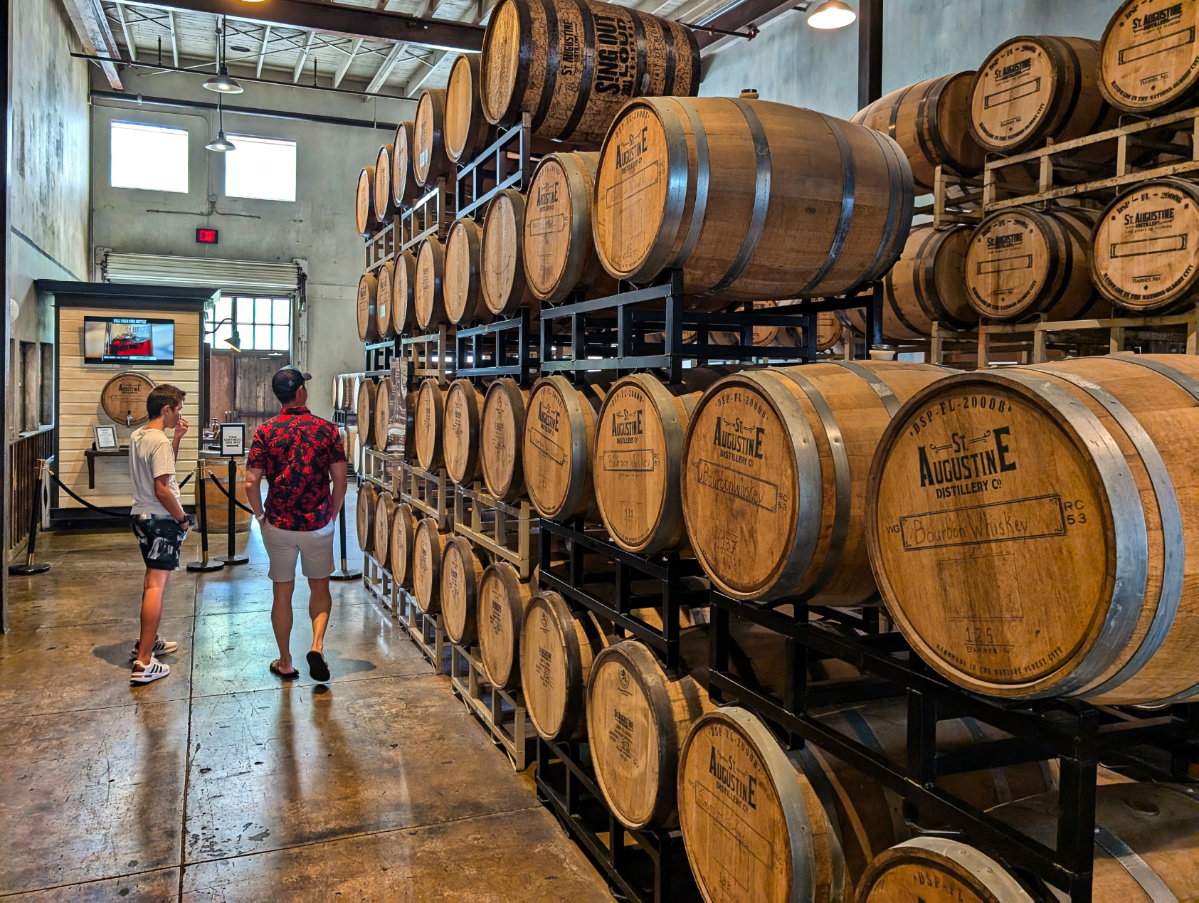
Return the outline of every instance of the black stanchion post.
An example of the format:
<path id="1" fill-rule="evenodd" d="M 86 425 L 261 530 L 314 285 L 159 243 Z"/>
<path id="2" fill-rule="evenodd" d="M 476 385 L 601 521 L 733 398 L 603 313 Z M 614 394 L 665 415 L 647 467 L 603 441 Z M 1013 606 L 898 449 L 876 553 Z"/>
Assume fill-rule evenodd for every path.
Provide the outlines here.
<path id="1" fill-rule="evenodd" d="M 235 565 L 244 564 L 249 561 L 248 555 L 237 555 L 236 550 L 236 495 L 237 463 L 235 458 L 231 457 L 228 460 L 228 482 L 227 486 L 228 506 L 228 554 L 218 557 L 225 565 Z"/>
<path id="2" fill-rule="evenodd" d="M 34 495 L 30 519 L 25 563 L 10 565 L 8 569 L 10 575 L 19 576 L 29 576 L 47 572 L 51 569 L 48 563 L 35 563 L 36 540 L 41 516 L 41 501 L 43 484 L 47 473 L 48 463 L 45 459 L 39 459 L 37 473 L 34 486 Z"/>
<path id="3" fill-rule="evenodd" d="M 187 563 L 186 570 L 193 572 L 207 572 L 221 570 L 225 567 L 224 562 L 216 559 L 209 559 L 206 506 L 207 485 L 206 480 L 205 466 L 203 460 L 198 459 L 195 480 L 196 504 L 201 545 L 200 560 Z"/>
<path id="4" fill-rule="evenodd" d="M 343 500 L 338 516 L 340 552 L 340 568 L 332 573 L 330 579 L 336 581 L 353 581 L 362 577 L 362 571 L 358 569 L 352 569 L 348 567 L 347 552 L 346 519 L 345 505 Z"/>

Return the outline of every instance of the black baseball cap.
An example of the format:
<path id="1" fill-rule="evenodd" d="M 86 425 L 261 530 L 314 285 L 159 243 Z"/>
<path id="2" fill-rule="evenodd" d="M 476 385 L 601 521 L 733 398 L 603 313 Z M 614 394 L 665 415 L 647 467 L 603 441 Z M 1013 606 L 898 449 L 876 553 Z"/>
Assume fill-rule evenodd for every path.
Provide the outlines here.
<path id="1" fill-rule="evenodd" d="M 274 375 L 272 379 L 272 390 L 280 402 L 285 402 L 293 400 L 301 387 L 305 382 L 312 379 L 312 375 L 302 371 L 297 367 L 288 365 L 281 368 Z"/>

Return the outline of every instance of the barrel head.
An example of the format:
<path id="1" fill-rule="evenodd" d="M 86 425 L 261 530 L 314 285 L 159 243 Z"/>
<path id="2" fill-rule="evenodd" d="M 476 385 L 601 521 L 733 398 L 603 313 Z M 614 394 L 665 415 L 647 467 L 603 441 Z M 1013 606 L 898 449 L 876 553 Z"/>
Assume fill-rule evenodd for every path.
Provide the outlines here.
<path id="1" fill-rule="evenodd" d="M 1053 261 L 1049 240 L 1041 227 L 1042 220 L 1035 212 L 1017 209 L 997 213 L 987 218 L 973 234 L 966 256 L 966 283 L 972 304 L 981 315 L 1001 319 L 1015 319 L 1035 309 L 1043 298 L 1047 282 L 1056 275 L 1050 271 Z"/>
<path id="2" fill-rule="evenodd" d="M 1122 111 L 1141 113 L 1179 105 L 1193 98 L 1199 79 L 1199 44 L 1195 41 L 1199 22 L 1199 3 L 1174 0 L 1127 0 L 1111 19 L 1103 36 L 1100 63 L 1100 86 L 1107 100 Z"/>
<path id="3" fill-rule="evenodd" d="M 971 105 L 973 127 L 979 143 L 989 151 L 1015 153 L 1034 143 L 1046 116 L 1052 114 L 1054 96 L 1059 90 L 1057 69 L 1045 46 L 1031 38 L 1019 37 L 1005 43 L 992 52 L 976 74 Z"/>
<path id="4" fill-rule="evenodd" d="M 498 499 L 511 500 L 523 492 L 524 480 L 521 460 L 527 393 L 511 379 L 501 379 L 492 384 L 485 397 L 480 430 L 479 454 L 482 464 L 483 477 L 489 493 Z"/>

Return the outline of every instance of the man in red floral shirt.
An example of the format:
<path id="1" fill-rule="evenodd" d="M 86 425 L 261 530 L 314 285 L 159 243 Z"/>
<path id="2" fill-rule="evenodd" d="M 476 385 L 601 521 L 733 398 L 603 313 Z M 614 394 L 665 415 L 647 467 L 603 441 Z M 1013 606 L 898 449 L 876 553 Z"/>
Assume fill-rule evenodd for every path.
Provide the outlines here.
<path id="1" fill-rule="evenodd" d="M 275 373 L 271 388 L 283 407 L 280 414 L 257 428 L 250 450 L 245 481 L 249 502 L 259 523 L 270 563 L 268 575 L 273 583 L 272 623 L 281 657 L 270 664 L 271 673 L 287 681 L 300 676 L 292 664 L 289 644 L 292 621 L 292 605 L 297 557 L 310 588 L 309 612 L 313 625 L 313 641 L 307 659 L 313 680 L 327 682 L 331 675 L 322 649 L 331 608 L 329 579 L 334 569 L 333 544 L 334 520 L 344 501 L 347 487 L 347 463 L 336 425 L 313 415 L 306 406 L 307 394 L 305 383 L 312 376 L 288 365 Z M 264 512 L 260 486 L 264 475 L 269 485 Z"/>

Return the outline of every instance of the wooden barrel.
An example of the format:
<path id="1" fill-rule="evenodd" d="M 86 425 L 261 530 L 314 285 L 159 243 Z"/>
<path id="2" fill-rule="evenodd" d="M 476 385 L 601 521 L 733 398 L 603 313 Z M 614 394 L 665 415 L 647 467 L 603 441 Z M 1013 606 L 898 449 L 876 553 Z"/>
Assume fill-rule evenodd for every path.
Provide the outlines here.
<path id="1" fill-rule="evenodd" d="M 1199 899 L 1199 804 L 1190 785 L 1119 783 L 1097 787 L 1092 893 L 1094 901 L 1171 901 Z M 867 903 L 1052 903 L 1063 898 L 1048 890 L 1037 891 L 1002 864 L 959 837 L 917 836 L 877 856 L 860 881 L 859 902 Z M 1056 839 L 1056 793 L 1002 805 L 989 813 L 1040 843 L 1052 847 Z"/>
<path id="2" fill-rule="evenodd" d="M 361 276 L 358 288 L 357 299 L 357 323 L 360 340 L 365 342 L 374 340 L 378 338 L 377 327 L 377 305 L 378 279 L 374 273 L 368 271 Z"/>
<path id="3" fill-rule="evenodd" d="M 446 153 L 451 162 L 468 162 L 487 146 L 494 132 L 483 113 L 480 95 L 480 57 L 476 54 L 460 54 L 455 59 L 451 67 L 446 89 L 444 139 Z"/>
<path id="4" fill-rule="evenodd" d="M 755 900 L 837 903 L 854 899 L 854 887 L 871 858 L 912 833 L 899 811 L 898 801 L 879 784 L 813 745 L 792 752 L 784 749 L 763 722 L 744 708 L 727 706 L 700 716 L 682 748 L 678 774 L 680 825 L 694 876 L 705 900 L 720 903 Z M 1054 772 L 1038 763 L 949 776 L 939 779 L 937 784 L 980 810 L 1055 788 Z M 827 727 L 847 735 L 898 762 L 906 761 L 905 703 L 897 700 L 835 710 L 818 710 L 813 713 Z M 1001 734 L 970 719 L 940 721 L 937 748 L 947 751 L 963 750 L 980 740 L 1000 738 Z M 889 903 L 916 903 L 916 897 L 895 896 L 880 898 Z"/>
<path id="5" fill-rule="evenodd" d="M 971 133 L 971 104 L 975 72 L 971 70 L 925 80 L 892 92 L 875 101 L 855 114 L 851 121 L 888 135 L 898 143 L 909 162 L 917 190 L 931 191 L 934 186 L 936 166 L 940 165 L 954 173 L 970 177 L 983 172 L 985 153 Z"/>
<path id="6" fill-rule="evenodd" d="M 390 524 L 388 561 L 393 578 L 400 587 L 411 588 L 413 572 L 412 565 L 415 532 L 419 520 L 415 509 L 407 503 L 402 503 L 395 506 Z"/>
<path id="7" fill-rule="evenodd" d="M 521 681 L 519 642 L 523 617 L 532 597 L 530 582 L 521 580 L 515 568 L 506 561 L 496 561 L 486 567 L 481 579 L 476 623 L 480 662 L 490 683 L 499 689 L 510 690 L 517 688 Z"/>
<path id="8" fill-rule="evenodd" d="M 377 337 L 381 339 L 393 338 L 395 334 L 394 329 L 393 296 L 395 280 L 395 261 L 388 260 L 382 264 L 377 275 L 376 303 L 375 308 L 375 332 Z"/>
<path id="9" fill-rule="evenodd" d="M 481 229 L 471 218 L 460 218 L 454 222 L 450 228 L 445 246 L 444 271 L 444 303 L 447 317 L 452 323 L 463 326 L 469 326 L 477 319 L 487 323 L 492 319 L 491 312 L 484 302 L 481 287 L 480 253 L 481 245 Z"/>
<path id="10" fill-rule="evenodd" d="M 979 68 L 972 87 L 971 124 L 975 138 L 986 151 L 1011 155 L 1041 147 L 1049 137 L 1059 143 L 1114 127 L 1118 119 L 1099 89 L 1099 42 L 1076 37 L 1022 36 L 1010 39 L 995 49 Z"/>
<path id="11" fill-rule="evenodd" d="M 442 432 L 445 407 L 445 392 L 434 378 L 423 380 L 418 391 L 416 407 L 415 442 L 417 462 L 423 470 L 431 472 L 442 466 L 444 458 L 443 451 L 443 436 Z"/>
<path id="12" fill-rule="evenodd" d="M 930 225 L 914 226 L 900 259 L 884 279 L 883 337 L 890 340 L 924 339 L 931 336 L 934 321 L 948 328 L 962 330 L 976 328 L 981 314 L 971 305 L 965 272 L 967 251 L 970 247 L 972 231 L 968 226 L 953 226 L 946 230 L 936 230 Z M 841 313 L 843 321 L 862 335 L 866 334 L 865 308 L 854 308 Z"/>
<path id="13" fill-rule="evenodd" d="M 394 261 L 393 282 L 391 297 L 393 334 L 398 336 L 413 334 L 417 328 L 415 299 L 416 273 L 417 268 L 415 255 L 410 251 L 400 251 Z"/>
<path id="14" fill-rule="evenodd" d="M 1081 208 L 1060 208 L 1042 212 L 1029 208 L 1013 208 L 995 213 L 985 219 L 973 233 L 966 253 L 965 270 L 968 300 L 981 317 L 1014 320 L 1045 312 L 1055 320 L 1069 320 L 1092 312 L 1099 297 L 1091 280 L 1089 262 L 1095 213 Z"/>
<path id="15" fill-rule="evenodd" d="M 752 328 L 752 344 L 756 347 L 796 347 L 804 344 L 803 328 L 797 327 L 774 326 L 759 324 Z M 816 316 L 816 351 L 827 351 L 842 340 L 843 324 L 835 312 L 818 312 Z M 739 346 L 743 344 L 742 335 L 738 332 L 720 330 L 708 332 L 710 343 L 718 345 Z M 752 304 L 755 310 L 789 306 L 794 302 L 759 301 Z M 683 331 L 683 342 L 696 341 L 699 335 L 694 331 Z"/>
<path id="16" fill-rule="evenodd" d="M 532 387 L 523 435 L 521 456 L 529 498 L 541 515 L 554 520 L 564 520 L 589 513 L 595 507 L 591 466 L 595 445 L 596 417 L 607 389 L 599 384 L 575 386 L 561 375 L 540 378 Z"/>
<path id="17" fill-rule="evenodd" d="M 447 472 L 451 480 L 462 486 L 469 486 L 482 477 L 480 458 L 480 427 L 484 396 L 468 379 L 459 379 L 452 383 L 444 399 L 444 415 L 442 431 L 443 455 Z"/>
<path id="18" fill-rule="evenodd" d="M 867 524 L 871 560 L 893 620 L 925 661 L 950 679 L 977 692 L 1003 697 L 1078 696 L 1101 704 L 1135 704 L 1182 700 L 1199 694 L 1199 667 L 1190 651 L 1199 640 L 1199 591 L 1185 574 L 1199 547 L 1199 514 L 1189 497 L 1199 473 L 1190 439 L 1199 423 L 1199 361 L 1188 355 L 1121 355 L 959 375 L 917 393 L 896 417 L 881 440 L 871 472 Z"/>
<path id="19" fill-rule="evenodd" d="M 375 393 L 372 410 L 372 437 L 375 447 L 380 451 L 386 451 L 390 437 L 391 418 L 392 407 L 391 403 L 392 389 L 392 380 L 388 377 L 383 377 L 376 382 Z"/>
<path id="20" fill-rule="evenodd" d="M 356 524 L 359 547 L 365 552 L 374 552 L 374 520 L 378 496 L 378 492 L 372 483 L 364 483 L 358 491 L 356 505 Z"/>
<path id="21" fill-rule="evenodd" d="M 374 438 L 374 407 L 376 399 L 377 390 L 374 379 L 364 377 L 359 384 L 355 409 L 359 438 L 363 445 L 372 445 Z"/>
<path id="22" fill-rule="evenodd" d="M 723 378 L 708 389 L 692 413 L 687 433 L 681 484 L 682 504 L 691 545 L 706 573 L 723 593 L 740 600 L 769 600 L 802 594 L 820 604 L 843 606 L 862 604 L 875 593 L 862 526 L 865 511 L 867 471 L 876 446 L 899 403 L 945 373 L 936 366 L 896 362 L 837 362 L 743 372 Z"/>
<path id="23" fill-rule="evenodd" d="M 530 393 L 514 379 L 503 377 L 490 384 L 485 396 L 481 418 L 479 454 L 484 482 L 489 493 L 498 500 L 512 502 L 524 495 L 525 489 L 522 454 L 526 412 Z"/>
<path id="24" fill-rule="evenodd" d="M 651 98 L 631 102 L 622 109 L 603 143 L 597 178 L 594 234 L 600 259 L 610 275 L 645 284 L 669 266 L 684 267 L 684 291 L 703 309 L 724 306 L 727 302 L 840 294 L 886 273 L 902 251 L 910 226 L 914 193 L 910 167 L 897 144 L 878 132 L 813 111 L 771 102 L 738 98 Z"/>
<path id="25" fill-rule="evenodd" d="M 483 581 L 483 573 L 487 565 L 469 540 L 462 536 L 453 536 L 446 541 L 443 552 L 440 592 L 441 598 L 441 622 L 451 642 L 462 645 L 474 644 L 477 635 L 476 620 L 480 587 Z"/>
<path id="26" fill-rule="evenodd" d="M 361 169 L 357 185 L 355 215 L 356 225 L 359 235 L 368 236 L 377 222 L 375 215 L 373 203 L 374 181 L 374 168 L 369 166 Z"/>
<path id="27" fill-rule="evenodd" d="M 398 423 L 395 444 L 404 461 L 410 463 L 417 462 L 416 428 L 419 392 L 407 391 L 403 395 L 403 407 Z"/>
<path id="28" fill-rule="evenodd" d="M 394 149 L 392 145 L 385 144 L 379 150 L 374 168 L 373 189 L 373 202 L 375 214 L 381 225 L 387 225 L 397 212 L 397 207 L 393 196 L 391 184 L 392 170 L 391 156 Z"/>
<path id="29" fill-rule="evenodd" d="M 416 279 L 413 293 L 416 321 L 421 330 L 432 330 L 446 322 L 446 314 L 443 289 L 444 283 L 445 257 L 444 246 L 436 238 L 430 237 L 423 240 L 417 248 L 416 257 Z"/>
<path id="30" fill-rule="evenodd" d="M 616 293 L 616 284 L 603 269 L 594 248 L 592 233 L 592 209 L 595 191 L 594 185 L 598 156 L 593 153 L 554 153 L 543 157 L 534 173 L 528 192 L 522 249 L 525 274 L 531 291 L 542 301 L 562 302 L 580 288 L 597 298 Z"/>
<path id="31" fill-rule="evenodd" d="M 394 204 L 400 208 L 407 208 L 422 195 L 413 169 L 414 155 L 414 121 L 405 121 L 398 124 L 393 142 L 391 186 Z"/>
<path id="32" fill-rule="evenodd" d="M 679 493 L 686 428 L 700 394 L 723 374 L 707 368 L 685 369 L 681 383 L 668 386 L 649 373 L 633 374 L 612 384 L 599 411 L 593 458 L 593 479 L 595 498 L 601 519 L 615 543 L 628 551 L 653 553 L 686 545 L 686 530 Z"/>
<path id="33" fill-rule="evenodd" d="M 1126 0 L 1109 21 L 1101 41 L 1099 86 L 1107 100 L 1121 111 L 1143 114 L 1194 105 L 1199 94 L 1199 48 L 1195 36 L 1199 27 L 1199 4 L 1192 0 Z"/>
<path id="34" fill-rule="evenodd" d="M 101 407 L 107 416 L 115 422 L 131 427 L 140 425 L 149 419 L 147 404 L 148 396 L 156 385 L 152 380 L 140 373 L 126 372 L 119 373 L 107 380 L 100 392 L 100 401 Z"/>
<path id="35" fill-rule="evenodd" d="M 420 519 L 415 530 L 413 540 L 412 576 L 413 594 L 421 611 L 428 614 L 439 613 L 441 600 L 440 585 L 444 547 L 451 535 L 439 530 L 437 520 L 426 517 Z"/>
<path id="36" fill-rule="evenodd" d="M 414 148 L 413 169 L 418 183 L 426 189 L 432 189 L 440 179 L 450 176 L 453 171 L 453 163 L 447 155 L 444 136 L 446 101 L 445 89 L 423 89 L 419 99 L 414 124 Z"/>
<path id="37" fill-rule="evenodd" d="M 215 478 L 220 488 L 213 484 L 211 478 L 205 478 L 204 495 L 207 531 L 212 537 L 227 533 L 229 520 L 229 489 L 228 468 L 226 462 L 210 461 L 207 467 L 208 472 Z M 233 491 L 235 499 L 243 505 L 248 506 L 248 499 L 245 487 L 245 461 L 238 461 Z M 250 530 L 251 514 L 234 506 L 234 522 L 235 532 L 240 533 Z"/>
<path id="38" fill-rule="evenodd" d="M 490 122 L 506 126 L 518 121 L 522 112 L 533 114 L 532 125 L 539 138 L 570 139 L 575 145 L 599 143 L 625 100 L 642 95 L 695 95 L 700 81 L 700 54 L 692 31 L 681 24 L 596 0 L 501 0 L 492 13 L 484 39 L 480 90 L 484 113 Z"/>
<path id="39" fill-rule="evenodd" d="M 1195 304 L 1199 299 L 1199 268 L 1195 264 L 1195 250 L 1199 245 L 1199 188 L 1194 183 L 1176 179 L 1161 179 L 1135 185 L 1117 198 L 1100 217 L 1094 233 L 1091 274 L 1095 284 L 1104 296 L 1115 303 L 1138 312 L 1160 312 Z"/>
<path id="40" fill-rule="evenodd" d="M 528 287 L 523 261 L 522 249 L 526 208 L 526 200 L 524 195 L 511 188 L 500 192 L 488 203 L 484 219 L 480 246 L 482 291 L 486 305 L 497 317 L 510 316 L 523 307 L 529 307 L 535 315 L 539 310 L 540 302 Z"/>
<path id="41" fill-rule="evenodd" d="M 395 504 L 391 492 L 385 490 L 378 493 L 376 500 L 372 526 L 373 534 L 372 547 L 374 556 L 384 568 L 388 568 L 390 564 L 391 536 L 391 524 L 394 516 Z"/>

